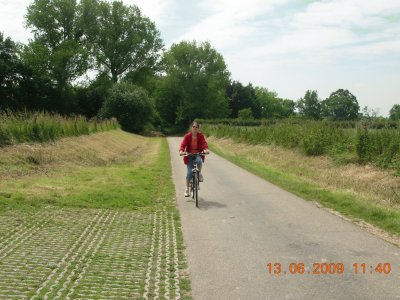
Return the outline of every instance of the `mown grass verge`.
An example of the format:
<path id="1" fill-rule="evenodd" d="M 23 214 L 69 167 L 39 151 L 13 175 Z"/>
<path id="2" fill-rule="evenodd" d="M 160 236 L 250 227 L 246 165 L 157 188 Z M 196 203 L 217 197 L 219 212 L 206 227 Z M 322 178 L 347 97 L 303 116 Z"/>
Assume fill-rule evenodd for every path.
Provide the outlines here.
<path id="1" fill-rule="evenodd" d="M 106 166 L 81 168 L 76 171 L 66 175 L 60 174 L 49 176 L 29 177 L 9 182 L 0 194 L 0 210 L 13 207 L 40 207 L 48 204 L 66 207 L 99 208 L 118 208 L 122 209 L 153 208 L 161 203 L 166 203 L 165 199 L 172 199 L 175 191 L 170 177 L 171 169 L 169 162 L 169 153 L 164 139 L 154 139 L 150 141 L 151 147 L 160 147 L 159 153 L 153 153 L 146 158 L 151 161 L 138 164 L 118 163 Z"/>
<path id="2" fill-rule="evenodd" d="M 298 177 L 260 164 L 253 160 L 249 160 L 245 155 L 238 155 L 232 154 L 218 147 L 213 143 L 209 143 L 210 149 L 219 155 L 229 160 L 237 165 L 270 182 L 277 185 L 294 194 L 303 198 L 303 199 L 316 201 L 328 208 L 330 208 L 348 217 L 361 219 L 378 227 L 392 234 L 400 234 L 400 214 L 399 210 L 379 206 L 358 200 L 354 195 L 344 192 L 328 190 L 317 186 L 305 181 Z"/>

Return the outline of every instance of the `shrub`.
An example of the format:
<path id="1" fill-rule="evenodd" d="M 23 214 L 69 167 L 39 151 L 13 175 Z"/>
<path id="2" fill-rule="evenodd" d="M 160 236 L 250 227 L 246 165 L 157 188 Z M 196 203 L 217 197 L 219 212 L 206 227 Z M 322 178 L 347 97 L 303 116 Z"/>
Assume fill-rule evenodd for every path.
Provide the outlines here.
<path id="1" fill-rule="evenodd" d="M 144 89 L 126 82 L 115 84 L 111 89 L 99 113 L 99 118 L 108 118 L 115 117 L 121 125 L 122 129 L 131 132 L 140 132 L 152 121 L 155 111 L 154 104 L 152 100 Z"/>

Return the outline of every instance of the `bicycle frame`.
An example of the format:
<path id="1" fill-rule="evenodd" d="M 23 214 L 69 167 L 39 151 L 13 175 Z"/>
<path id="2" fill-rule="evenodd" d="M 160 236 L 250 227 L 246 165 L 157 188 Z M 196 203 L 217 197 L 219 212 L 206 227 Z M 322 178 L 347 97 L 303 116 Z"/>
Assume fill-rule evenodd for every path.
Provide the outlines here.
<path id="1" fill-rule="evenodd" d="M 197 208 L 198 206 L 198 195 L 199 179 L 199 175 L 198 177 L 199 171 L 197 163 L 197 156 L 200 154 L 195 154 L 197 155 L 192 155 L 188 158 L 192 160 L 192 170 L 191 187 L 192 199 L 195 199 L 196 205 Z"/>
<path id="2" fill-rule="evenodd" d="M 201 155 L 205 155 L 209 153 L 187 153 L 185 154 L 180 154 L 183 155 L 188 156 L 192 163 L 192 176 L 190 180 L 192 199 L 194 199 L 196 204 L 196 207 L 198 207 L 198 199 L 199 179 L 199 171 L 197 163 L 197 157 Z"/>

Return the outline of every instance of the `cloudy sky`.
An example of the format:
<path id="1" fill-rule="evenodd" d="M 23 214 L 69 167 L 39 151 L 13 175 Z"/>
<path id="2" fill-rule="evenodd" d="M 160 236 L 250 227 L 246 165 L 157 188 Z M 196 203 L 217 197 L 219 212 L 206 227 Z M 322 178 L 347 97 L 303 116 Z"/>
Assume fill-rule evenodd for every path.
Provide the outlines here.
<path id="1" fill-rule="evenodd" d="M 347 89 L 357 97 L 361 107 L 367 106 L 372 109 L 379 109 L 380 114 L 387 116 L 390 109 L 394 104 L 400 104 L 400 0 L 245 0 L 195 0 L 191 1 L 179 0 L 123 0 L 127 4 L 135 4 L 156 23 L 167 48 L 173 43 L 183 40 L 209 41 L 224 57 L 230 71 L 232 79 L 275 90 L 280 97 L 296 100 L 303 96 L 307 89 L 317 90 L 321 99 L 325 99 L 334 91 L 340 88 Z M 30 31 L 24 27 L 24 16 L 30 0 L 0 0 L 0 31 L 15 40 L 26 43 L 31 36 Z"/>

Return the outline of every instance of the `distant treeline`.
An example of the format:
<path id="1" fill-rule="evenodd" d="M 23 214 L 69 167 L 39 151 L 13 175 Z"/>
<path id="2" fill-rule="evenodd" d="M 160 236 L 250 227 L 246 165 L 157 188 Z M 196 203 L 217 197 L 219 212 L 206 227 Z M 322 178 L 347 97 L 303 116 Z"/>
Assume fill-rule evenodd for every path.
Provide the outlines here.
<path id="1" fill-rule="evenodd" d="M 82 115 L 88 118 L 98 117 L 103 118 L 116 117 L 124 130 L 138 132 L 155 129 L 166 131 L 183 130 L 194 118 L 202 118 L 281 119 L 299 115 L 309 119 L 356 120 L 360 118 L 376 118 L 377 112 L 364 107 L 361 112 L 357 99 L 350 91 L 338 88 L 326 99 L 319 99 L 317 91 L 309 89 L 302 98 L 296 100 L 280 98 L 277 93 L 269 89 L 233 81 L 223 58 L 208 42 L 180 41 L 164 51 L 164 44 L 154 22 L 142 14 L 136 5 L 125 5 L 122 1 L 88 0 L 34 0 L 27 8 L 25 23 L 35 36 L 26 44 L 16 43 L 0 32 L 0 110 L 10 109 L 14 111 L 22 110 L 55 112 L 64 115 Z M 390 113 L 390 119 L 395 120 L 400 119 L 400 105 L 394 105 Z M 88 74 L 96 74 L 92 80 L 84 77 Z"/>
<path id="2" fill-rule="evenodd" d="M 120 128 L 116 119 L 105 120 L 99 121 L 95 120 L 87 121 L 83 116 L 65 117 L 60 115 L 41 112 L 32 113 L 28 112 L 21 112 L 17 113 L 7 112 L 0 113 L 0 147 L 27 142 L 45 142 L 54 141 L 64 137 L 75 136 Z"/>
<path id="3" fill-rule="evenodd" d="M 362 126 L 349 127 L 343 126 L 347 123 L 340 123 L 329 121 L 318 121 L 304 120 L 301 122 L 290 120 L 281 120 L 283 121 L 266 123 L 258 127 L 230 125 L 208 125 L 203 120 L 202 131 L 207 135 L 222 138 L 231 138 L 237 142 L 242 142 L 250 144 L 254 144 L 277 145 L 282 147 L 291 149 L 296 148 L 301 150 L 307 155 L 329 155 L 338 163 L 371 163 L 384 168 L 391 168 L 395 169 L 400 173 L 400 130 L 391 128 L 378 129 L 372 129 Z"/>

